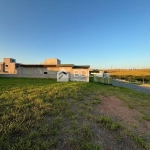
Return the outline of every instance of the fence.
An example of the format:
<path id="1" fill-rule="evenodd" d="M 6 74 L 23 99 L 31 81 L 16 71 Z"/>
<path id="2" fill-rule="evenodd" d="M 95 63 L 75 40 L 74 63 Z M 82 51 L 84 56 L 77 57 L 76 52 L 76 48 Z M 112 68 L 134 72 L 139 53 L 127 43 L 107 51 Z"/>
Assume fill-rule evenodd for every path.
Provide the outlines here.
<path id="1" fill-rule="evenodd" d="M 89 80 L 91 82 L 96 82 L 104 84 L 112 85 L 112 78 L 108 77 L 104 77 L 92 76 L 94 77 L 90 77 Z"/>

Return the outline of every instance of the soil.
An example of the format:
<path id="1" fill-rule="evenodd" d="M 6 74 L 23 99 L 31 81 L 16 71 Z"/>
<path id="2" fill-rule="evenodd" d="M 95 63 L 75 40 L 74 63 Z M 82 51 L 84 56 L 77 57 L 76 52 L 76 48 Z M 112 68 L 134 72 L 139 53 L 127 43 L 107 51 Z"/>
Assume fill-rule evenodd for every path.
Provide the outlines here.
<path id="1" fill-rule="evenodd" d="M 131 132 L 138 136 L 144 135 L 143 136 L 147 142 L 150 142 L 150 123 L 144 120 L 141 120 L 142 114 L 138 111 L 134 109 L 129 108 L 127 104 L 123 101 L 115 97 L 110 97 L 100 96 L 102 102 L 100 105 L 96 106 L 94 113 L 98 116 L 101 115 L 106 115 L 110 117 L 115 121 L 119 121 L 123 127 L 124 127 L 129 131 L 133 131 Z M 143 149 L 138 146 L 135 143 L 131 138 L 126 135 L 120 135 L 120 133 L 111 133 L 108 131 L 103 132 L 101 128 L 101 130 L 98 130 L 96 134 L 100 133 L 99 134 L 99 137 L 103 137 L 101 139 L 103 142 L 102 146 L 103 144 L 104 149 L 109 150 L 115 150 L 113 149 L 120 150 L 132 150 Z M 117 140 L 116 140 L 118 136 L 120 137 L 119 141 Z"/>

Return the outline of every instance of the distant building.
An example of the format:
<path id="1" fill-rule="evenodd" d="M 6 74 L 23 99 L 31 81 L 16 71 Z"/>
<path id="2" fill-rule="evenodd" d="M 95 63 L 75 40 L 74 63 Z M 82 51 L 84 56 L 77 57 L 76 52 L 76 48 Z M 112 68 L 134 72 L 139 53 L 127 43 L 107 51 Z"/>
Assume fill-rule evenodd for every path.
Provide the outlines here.
<path id="1" fill-rule="evenodd" d="M 46 62 L 42 62 L 39 64 L 27 64 L 17 63 L 15 59 L 11 58 L 4 58 L 2 63 L 1 61 L 0 64 L 0 77 L 18 77 L 37 78 L 57 78 L 57 72 L 61 70 L 62 69 L 66 70 L 69 74 L 69 80 L 74 81 L 74 80 L 79 81 L 84 81 L 88 82 L 89 80 L 89 74 L 90 66 L 88 65 L 82 65 L 78 66 L 73 64 L 61 64 L 61 62 L 59 59 L 55 58 L 49 58 L 44 61 Z"/>
<path id="2" fill-rule="evenodd" d="M 2 62 L 0 62 L 0 73 L 16 73 L 16 66 L 17 68 L 16 60 L 11 58 L 4 58 L 4 61 Z"/>
<path id="3" fill-rule="evenodd" d="M 107 73 L 106 71 L 94 69 L 89 71 L 91 77 L 92 76 L 105 77 L 110 77 L 110 73 Z"/>

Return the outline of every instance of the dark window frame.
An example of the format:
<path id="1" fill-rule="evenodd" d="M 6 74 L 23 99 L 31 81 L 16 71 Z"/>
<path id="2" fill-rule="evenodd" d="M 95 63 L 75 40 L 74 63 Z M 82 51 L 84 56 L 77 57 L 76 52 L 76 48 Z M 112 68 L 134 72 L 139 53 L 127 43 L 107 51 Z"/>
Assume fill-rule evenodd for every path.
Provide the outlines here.
<path id="1" fill-rule="evenodd" d="M 16 68 L 21 67 L 18 65 L 16 65 Z"/>

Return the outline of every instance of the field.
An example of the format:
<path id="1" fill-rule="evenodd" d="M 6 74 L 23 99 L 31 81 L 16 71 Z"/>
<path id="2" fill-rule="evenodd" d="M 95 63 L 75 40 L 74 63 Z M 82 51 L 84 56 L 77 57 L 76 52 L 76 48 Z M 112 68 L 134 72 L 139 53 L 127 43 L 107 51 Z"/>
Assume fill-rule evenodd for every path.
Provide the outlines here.
<path id="1" fill-rule="evenodd" d="M 116 69 L 112 70 L 108 70 L 106 71 L 110 73 L 110 75 L 115 75 L 130 76 L 150 76 L 150 69 L 142 69 L 132 70 L 118 69 L 114 70 Z"/>
<path id="2" fill-rule="evenodd" d="M 109 75 L 113 78 L 122 79 L 133 83 L 142 84 L 150 84 L 150 69 L 145 69 L 129 70 L 122 69 L 116 70 L 118 69 L 114 70 L 116 69 L 112 70 L 107 70 L 107 72 L 111 74 Z"/>
<path id="3" fill-rule="evenodd" d="M 62 150 L 115 150 L 113 149 L 122 150 L 133 150 L 150 149 L 150 96 L 146 94 L 141 93 L 128 89 L 120 87 L 116 87 L 90 82 L 91 83 L 77 82 L 59 83 L 54 80 L 48 79 L 4 78 L 0 78 L 0 149 L 5 150 L 51 150 L 55 149 Z"/>

